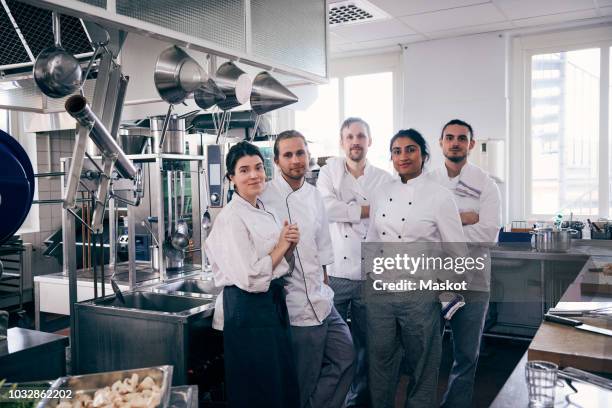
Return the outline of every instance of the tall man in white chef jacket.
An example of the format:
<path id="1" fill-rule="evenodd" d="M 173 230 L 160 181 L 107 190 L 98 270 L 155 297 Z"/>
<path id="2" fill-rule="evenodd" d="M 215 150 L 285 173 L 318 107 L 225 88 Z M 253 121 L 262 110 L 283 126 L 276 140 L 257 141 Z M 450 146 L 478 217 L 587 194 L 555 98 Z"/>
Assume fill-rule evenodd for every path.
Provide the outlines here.
<path id="1" fill-rule="evenodd" d="M 347 406 L 365 405 L 369 402 L 367 377 L 366 318 L 365 305 L 361 295 L 364 278 L 361 274 L 361 242 L 365 240 L 368 229 L 370 202 L 376 189 L 392 179 L 391 175 L 385 171 L 369 164 L 366 158 L 368 149 L 372 142 L 369 125 L 362 119 L 353 117 L 345 119 L 340 128 L 340 144 L 345 157 L 330 158 L 320 171 L 317 182 L 317 187 L 323 197 L 330 224 L 330 230 L 334 251 L 334 263 L 328 267 L 330 285 L 334 292 L 334 305 L 345 321 L 351 316 L 351 329 L 356 355 L 355 377 L 347 398 Z"/>
<path id="2" fill-rule="evenodd" d="M 315 187 L 305 182 L 305 174 L 308 169 L 309 157 L 306 140 L 302 134 L 293 129 L 278 134 L 274 147 L 274 160 L 280 172 L 266 187 L 261 199 L 266 209 L 276 214 L 282 222 L 296 223 L 300 229 L 300 240 L 295 251 L 295 267 L 286 280 L 286 298 L 300 391 L 301 408 L 317 408 L 321 407 L 342 408 L 353 377 L 354 354 L 351 336 L 347 325 L 333 306 L 333 291 L 326 283 L 325 266 L 331 264 L 334 259 L 326 212 L 321 195 Z"/>
<path id="3" fill-rule="evenodd" d="M 501 204 L 500 191 L 492 179 L 480 168 L 468 162 L 468 156 L 475 144 L 472 127 L 463 120 L 453 119 L 443 126 L 439 142 L 445 159 L 444 165 L 430 173 L 437 181 L 451 190 L 457 203 L 467 242 L 484 244 L 496 242 L 501 225 Z M 448 387 L 442 401 L 442 407 L 471 407 L 475 374 L 478 360 L 482 333 L 488 308 L 490 284 L 490 268 L 483 274 L 472 278 L 465 296 L 466 304 L 454 314 L 450 322 L 452 333 L 454 362 L 450 373 Z"/>

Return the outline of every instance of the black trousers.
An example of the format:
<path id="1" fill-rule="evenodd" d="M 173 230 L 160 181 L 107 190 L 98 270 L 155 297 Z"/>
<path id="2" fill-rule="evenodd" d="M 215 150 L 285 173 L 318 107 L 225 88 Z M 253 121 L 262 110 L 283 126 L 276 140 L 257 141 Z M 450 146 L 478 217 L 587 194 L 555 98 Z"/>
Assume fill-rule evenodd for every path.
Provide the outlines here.
<path id="1" fill-rule="evenodd" d="M 271 282 L 269 290 L 264 293 L 253 293 L 244 291 L 235 286 L 225 287 L 223 293 L 224 321 L 224 353 L 227 400 L 230 408 L 276 408 L 290 408 L 299 407 L 299 392 L 290 331 L 290 327 L 283 286 L 279 279 Z"/>

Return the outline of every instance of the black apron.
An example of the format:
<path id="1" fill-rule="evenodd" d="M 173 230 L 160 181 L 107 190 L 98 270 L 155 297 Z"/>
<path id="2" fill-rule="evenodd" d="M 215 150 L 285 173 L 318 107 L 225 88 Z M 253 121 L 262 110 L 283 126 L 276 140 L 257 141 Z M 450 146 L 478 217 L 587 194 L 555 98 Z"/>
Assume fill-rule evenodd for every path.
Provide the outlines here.
<path id="1" fill-rule="evenodd" d="M 231 286 L 223 288 L 224 326 L 223 330 L 225 373 L 228 407 L 233 408 L 288 408 L 299 407 L 299 394 L 294 357 L 291 344 L 290 327 L 283 285 L 279 278 L 271 282 L 269 290 L 264 293 L 255 293 L 247 292 L 235 286 Z"/>

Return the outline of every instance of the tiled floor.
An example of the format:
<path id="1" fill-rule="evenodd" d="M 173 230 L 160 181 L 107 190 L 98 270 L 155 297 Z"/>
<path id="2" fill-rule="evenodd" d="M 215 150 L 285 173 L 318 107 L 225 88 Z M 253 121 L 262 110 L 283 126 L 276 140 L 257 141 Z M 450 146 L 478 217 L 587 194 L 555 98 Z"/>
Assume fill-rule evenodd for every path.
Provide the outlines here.
<path id="1" fill-rule="evenodd" d="M 503 339 L 486 338 L 484 348 L 480 358 L 475 381 L 473 404 L 474 408 L 489 407 L 528 347 L 528 342 L 522 341 L 514 341 Z M 438 389 L 438 400 L 440 401 L 446 389 L 449 374 L 452 364 L 452 346 L 448 332 L 444 337 L 442 363 L 440 371 Z M 407 377 L 402 377 L 397 390 L 395 408 L 404 408 L 405 394 L 404 388 L 407 383 Z"/>
<path id="2" fill-rule="evenodd" d="M 527 349 L 529 343 L 524 341 L 513 341 L 504 339 L 484 338 L 485 345 L 481 354 L 475 380 L 473 407 L 489 407 L 491 403 L 504 384 L 519 361 Z M 439 383 L 439 396 L 441 397 L 445 391 L 448 377 L 452 363 L 452 348 L 449 335 L 445 336 L 444 345 L 443 360 L 440 372 Z"/>

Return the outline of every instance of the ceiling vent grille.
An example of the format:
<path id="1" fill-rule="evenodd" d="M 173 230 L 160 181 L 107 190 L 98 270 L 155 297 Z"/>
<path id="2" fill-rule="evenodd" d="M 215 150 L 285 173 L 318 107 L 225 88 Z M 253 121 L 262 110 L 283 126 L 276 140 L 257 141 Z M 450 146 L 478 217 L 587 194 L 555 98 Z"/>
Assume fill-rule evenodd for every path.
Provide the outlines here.
<path id="1" fill-rule="evenodd" d="M 382 10 L 370 3 L 364 0 L 358 1 L 342 1 L 329 4 L 329 22 L 330 26 L 337 26 L 351 24 L 369 22 L 389 18 L 390 16 Z"/>

